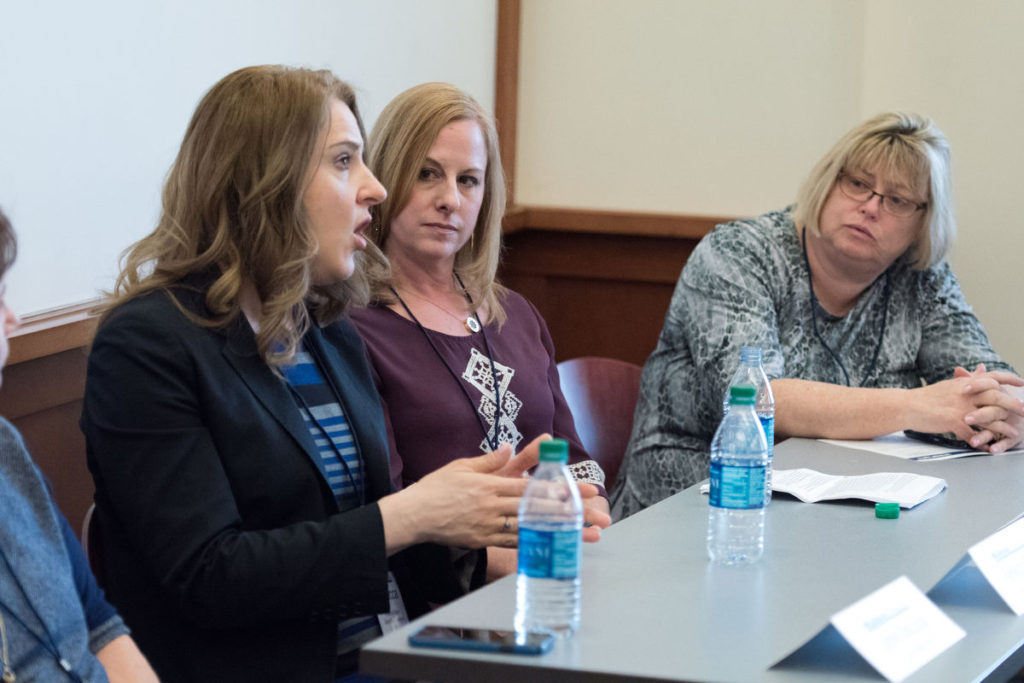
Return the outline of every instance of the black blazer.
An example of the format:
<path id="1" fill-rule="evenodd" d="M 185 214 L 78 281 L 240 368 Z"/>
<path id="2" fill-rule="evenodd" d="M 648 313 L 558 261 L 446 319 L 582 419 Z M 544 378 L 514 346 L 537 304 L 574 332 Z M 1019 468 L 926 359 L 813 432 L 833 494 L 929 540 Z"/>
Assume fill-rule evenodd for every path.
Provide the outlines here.
<path id="1" fill-rule="evenodd" d="M 388 611 L 386 558 L 380 508 L 373 502 L 390 492 L 384 419 L 361 341 L 347 321 L 308 331 L 305 344 L 320 359 L 342 402 L 365 467 L 366 506 L 340 514 L 328 484 L 315 464 L 316 447 L 287 388 L 258 355 L 253 332 L 242 315 L 220 331 L 192 322 L 162 290 L 123 304 L 100 326 L 91 350 L 81 425 L 87 441 L 88 464 L 96 484 L 97 517 L 105 543 L 108 592 L 163 681 L 331 681 L 335 671 L 336 624 L 339 619 Z M 457 590 L 445 549 L 431 545 L 391 558 L 410 617 L 426 611 L 426 601 L 451 600 Z M 186 309 L 206 316 L 201 286 L 175 288 L 175 295 Z"/>

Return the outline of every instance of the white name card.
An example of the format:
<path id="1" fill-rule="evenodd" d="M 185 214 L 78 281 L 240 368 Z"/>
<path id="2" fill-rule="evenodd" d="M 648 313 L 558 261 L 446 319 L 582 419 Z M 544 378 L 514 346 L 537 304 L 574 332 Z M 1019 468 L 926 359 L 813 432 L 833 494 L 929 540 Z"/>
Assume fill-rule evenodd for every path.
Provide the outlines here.
<path id="1" fill-rule="evenodd" d="M 831 622 L 849 643 L 880 673 L 891 682 L 898 683 L 965 636 L 965 632 L 928 599 L 907 577 L 902 576 L 851 605 L 832 617 Z"/>
<path id="2" fill-rule="evenodd" d="M 969 549 L 969 554 L 988 581 L 1017 616 L 1024 614 L 1024 517 L 1012 523 Z"/>

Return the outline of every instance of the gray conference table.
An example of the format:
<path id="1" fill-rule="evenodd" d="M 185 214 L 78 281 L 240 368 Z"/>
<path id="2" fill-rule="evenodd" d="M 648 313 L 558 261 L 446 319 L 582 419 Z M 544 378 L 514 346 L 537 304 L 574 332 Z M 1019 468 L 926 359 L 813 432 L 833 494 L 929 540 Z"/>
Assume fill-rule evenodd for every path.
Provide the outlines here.
<path id="1" fill-rule="evenodd" d="M 853 501 L 806 504 L 780 493 L 766 511 L 766 554 L 758 565 L 718 568 L 707 561 L 705 550 L 707 499 L 696 485 L 604 531 L 601 543 L 585 545 L 582 572 L 582 621 L 578 633 L 543 656 L 495 655 L 409 648 L 408 633 L 427 623 L 484 628 L 512 628 L 516 579 L 509 576 L 369 644 L 360 657 L 363 672 L 398 678 L 452 681 L 593 681 L 634 680 L 740 682 L 756 681 L 883 680 L 827 623 L 833 614 L 901 575 L 906 575 L 967 632 L 967 636 L 909 678 L 908 682 L 1005 680 L 1024 665 L 1024 619 L 1015 616 L 972 564 L 951 572 L 970 547 L 1024 512 L 1024 455 L 984 456 L 937 462 L 912 462 L 809 440 L 791 439 L 776 446 L 775 465 L 779 470 L 806 467 L 832 474 L 909 471 L 946 478 L 948 489 L 894 520 L 875 519 L 872 503 Z"/>

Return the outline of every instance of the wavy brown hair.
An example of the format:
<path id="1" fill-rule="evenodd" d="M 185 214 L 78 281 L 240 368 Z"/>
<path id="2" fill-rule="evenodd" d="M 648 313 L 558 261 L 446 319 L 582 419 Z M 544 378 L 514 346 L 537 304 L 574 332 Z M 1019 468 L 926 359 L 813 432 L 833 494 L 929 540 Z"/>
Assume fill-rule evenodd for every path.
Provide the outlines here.
<path id="1" fill-rule="evenodd" d="M 384 202 L 371 208 L 372 224 L 368 234 L 382 251 L 386 248 L 392 222 L 405 208 L 430 149 L 445 126 L 457 121 L 472 120 L 480 126 L 487 150 L 483 200 L 472 238 L 456 254 L 455 267 L 473 300 L 485 306 L 493 320 L 502 325 L 506 315 L 499 301 L 505 289 L 495 281 L 501 250 L 501 225 L 506 203 L 506 187 L 494 121 L 469 94 L 449 83 L 433 82 L 415 86 L 399 94 L 382 111 L 370 135 L 367 154 L 372 172 L 389 191 Z M 384 263 L 368 263 L 366 270 L 373 296 L 378 301 L 391 302 L 391 272 Z"/>
<path id="2" fill-rule="evenodd" d="M 187 317 L 204 326 L 223 327 L 240 314 L 239 294 L 244 282 L 252 282 L 262 304 L 256 337 L 259 353 L 273 369 L 289 362 L 310 323 L 309 310 L 320 325 L 338 318 L 350 305 L 367 301 L 369 291 L 358 260 L 355 274 L 346 281 L 327 286 L 313 286 L 310 267 L 318 245 L 306 219 L 302 199 L 310 178 L 311 160 L 329 119 L 330 102 L 334 97 L 348 105 L 365 136 L 352 88 L 328 71 L 271 66 L 254 66 L 235 71 L 213 86 L 201 100 L 191 120 L 163 190 L 161 217 L 154 231 L 124 251 L 117 281 L 102 309 L 104 317 L 122 303 L 155 290 L 166 290 Z M 185 310 L 172 291 L 188 275 L 212 271 L 214 280 L 205 293 L 206 315 Z"/>

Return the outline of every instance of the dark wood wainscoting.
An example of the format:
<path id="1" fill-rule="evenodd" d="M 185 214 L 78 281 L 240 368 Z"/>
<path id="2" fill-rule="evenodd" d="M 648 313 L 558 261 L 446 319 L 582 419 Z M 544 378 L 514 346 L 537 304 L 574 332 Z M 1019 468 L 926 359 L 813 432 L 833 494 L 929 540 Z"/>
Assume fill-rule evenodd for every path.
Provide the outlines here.
<path id="1" fill-rule="evenodd" d="M 512 213 L 505 244 L 501 281 L 532 301 L 544 317 L 554 340 L 557 360 L 591 355 L 612 357 L 642 365 L 655 346 L 679 273 L 699 239 L 723 218 L 551 209 L 520 208 Z"/>
<path id="2" fill-rule="evenodd" d="M 90 302 L 25 318 L 21 328 L 10 338 L 11 352 L 7 367 L 3 369 L 3 382 L 0 391 L 0 413 L 20 431 L 35 461 L 51 482 L 55 499 L 74 529 L 78 532 L 93 495 L 93 483 L 86 466 L 84 438 L 78 426 L 84 389 L 88 348 L 95 330 L 96 320 L 88 313 L 94 304 Z"/>

